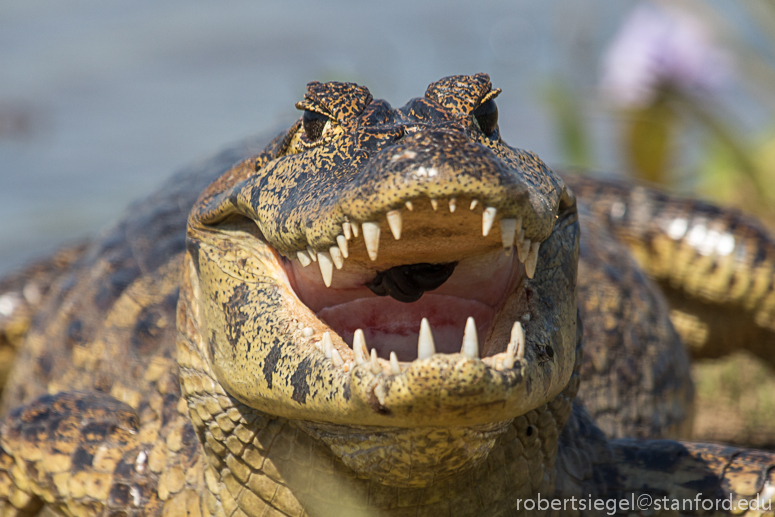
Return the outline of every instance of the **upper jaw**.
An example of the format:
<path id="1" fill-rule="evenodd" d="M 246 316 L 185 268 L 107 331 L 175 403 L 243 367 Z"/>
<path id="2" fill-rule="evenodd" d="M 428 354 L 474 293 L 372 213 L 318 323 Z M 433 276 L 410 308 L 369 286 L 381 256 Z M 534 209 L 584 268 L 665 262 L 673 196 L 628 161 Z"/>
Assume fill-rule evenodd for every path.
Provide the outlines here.
<path id="1" fill-rule="evenodd" d="M 544 241 L 553 230 L 558 203 L 564 187 L 562 180 L 531 154 L 509 148 L 503 144 L 504 155 L 500 156 L 488 147 L 472 141 L 463 132 L 430 130 L 412 134 L 357 164 L 342 164 L 338 175 L 329 169 L 309 171 L 305 162 L 294 155 L 282 158 L 268 165 L 239 188 L 238 201 L 253 208 L 252 217 L 269 244 L 289 258 L 298 258 L 300 252 L 331 253 L 331 247 L 341 247 L 341 241 L 359 230 L 368 241 L 384 221 L 390 221 L 397 211 L 404 218 L 409 210 L 406 204 L 435 202 L 439 209 L 466 208 L 476 201 L 482 229 L 507 219 L 521 220 L 525 238 L 533 242 Z M 378 239 L 369 256 L 382 255 L 384 240 Z M 282 175 L 296 177 L 292 180 L 282 180 Z"/>

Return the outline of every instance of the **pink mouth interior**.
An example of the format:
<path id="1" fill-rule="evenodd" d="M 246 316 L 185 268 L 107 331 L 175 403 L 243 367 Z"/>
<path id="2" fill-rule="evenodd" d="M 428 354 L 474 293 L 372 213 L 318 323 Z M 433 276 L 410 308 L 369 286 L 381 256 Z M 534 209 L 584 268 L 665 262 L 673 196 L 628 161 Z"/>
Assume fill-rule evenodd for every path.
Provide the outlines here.
<path id="1" fill-rule="evenodd" d="M 524 270 L 521 263 L 514 256 L 506 257 L 502 250 L 476 258 L 469 258 L 460 262 L 451 277 L 436 290 L 427 292 L 416 302 L 404 303 L 389 297 L 376 296 L 364 285 L 377 274 L 377 269 L 356 268 L 336 270 L 332 287 L 324 287 L 318 266 L 314 263 L 304 268 L 294 261 L 288 271 L 296 295 L 342 338 L 352 348 L 354 330 L 363 329 L 368 349 L 375 348 L 379 357 L 387 359 L 393 350 L 400 361 L 411 361 L 416 359 L 421 318 L 427 318 L 430 324 L 437 353 L 456 353 L 460 351 L 467 317 L 475 318 L 480 346 L 484 342 L 494 318 L 512 292 Z"/>
<path id="2" fill-rule="evenodd" d="M 477 324 L 479 341 L 483 342 L 494 315 L 494 310 L 481 302 L 427 292 L 418 301 L 411 303 L 403 303 L 388 297 L 377 297 L 360 299 L 323 309 L 317 313 L 318 317 L 330 326 L 352 347 L 354 331 L 359 328 L 363 329 L 367 345 L 376 349 L 380 357 L 389 357 L 390 351 L 395 351 L 399 361 L 413 361 L 417 356 L 417 345 L 421 319 L 428 318 L 438 353 L 455 353 L 460 351 L 467 316 L 473 316 Z"/>

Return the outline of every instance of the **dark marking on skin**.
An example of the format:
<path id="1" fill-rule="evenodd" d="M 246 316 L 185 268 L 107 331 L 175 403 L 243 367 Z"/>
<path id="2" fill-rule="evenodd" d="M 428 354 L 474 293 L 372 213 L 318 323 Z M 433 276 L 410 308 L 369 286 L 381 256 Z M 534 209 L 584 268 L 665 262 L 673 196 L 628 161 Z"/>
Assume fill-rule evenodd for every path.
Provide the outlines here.
<path id="1" fill-rule="evenodd" d="M 117 464 L 115 469 L 113 473 L 114 477 L 121 478 L 129 479 L 133 475 L 135 471 L 134 467 L 134 463 L 127 463 L 123 457 Z"/>
<path id="2" fill-rule="evenodd" d="M 268 175 L 265 175 L 260 178 L 258 188 L 252 189 L 250 195 L 250 201 L 252 206 L 261 206 L 260 201 L 261 193 L 264 191 L 262 187 L 264 186 L 261 184 L 269 181 Z"/>
<path id="3" fill-rule="evenodd" d="M 369 127 L 369 126 L 392 125 L 395 123 L 395 112 L 387 101 L 379 99 L 372 101 L 364 110 L 361 115 L 361 121 L 359 125 Z"/>
<path id="4" fill-rule="evenodd" d="M 162 424 L 163 426 L 173 421 L 177 418 L 179 414 L 177 411 L 177 403 L 179 398 L 179 393 L 168 393 L 164 395 L 164 403 L 162 407 Z"/>
<path id="5" fill-rule="evenodd" d="M 413 122 L 419 122 L 431 120 L 437 121 L 453 120 L 449 113 L 445 111 L 435 102 L 424 98 L 416 98 L 411 100 L 403 107 L 397 110 L 404 114 L 407 118 Z"/>
<path id="6" fill-rule="evenodd" d="M 53 361 L 52 357 L 48 354 L 44 353 L 37 359 L 39 370 L 47 380 L 50 378 L 50 374 L 53 366 Z"/>
<path id="7" fill-rule="evenodd" d="M 344 385 L 343 387 L 342 394 L 346 401 L 349 401 L 351 398 L 351 384 L 348 380 Z"/>
<path id="8" fill-rule="evenodd" d="M 78 448 L 72 457 L 71 468 L 75 471 L 81 471 L 89 469 L 91 467 L 93 459 L 93 455 L 87 451 L 83 448 Z"/>
<path id="9" fill-rule="evenodd" d="M 91 400 L 86 398 L 76 398 L 74 401 L 75 408 L 80 412 L 84 412 L 91 409 Z M 61 405 L 63 410 L 66 405 L 70 405 L 73 401 L 63 398 L 56 401 L 58 406 Z"/>
<path id="10" fill-rule="evenodd" d="M 274 343 L 266 357 L 263 368 L 262 370 L 269 389 L 271 389 L 273 384 L 273 374 L 276 370 L 278 360 L 281 358 L 281 345 L 278 339 L 275 337 Z M 250 350 L 250 345 L 248 345 L 248 353 Z"/>
<path id="11" fill-rule="evenodd" d="M 143 355 L 154 352 L 161 344 L 161 339 L 165 333 L 165 328 L 161 325 L 170 325 L 167 316 L 163 310 L 156 306 L 151 306 L 143 309 L 138 316 L 131 339 L 131 343 L 133 348 L 138 354 Z"/>
<path id="12" fill-rule="evenodd" d="M 93 386 L 95 390 L 104 393 L 109 393 L 113 385 L 115 379 L 111 376 L 106 374 L 98 374 L 95 379 Z"/>
<path id="13" fill-rule="evenodd" d="M 359 134 L 357 144 L 359 148 L 375 152 L 380 150 L 398 140 L 404 136 L 405 132 L 403 126 L 398 126 L 400 127 L 387 129 L 376 128 L 364 129 Z"/>
<path id="14" fill-rule="evenodd" d="M 80 320 L 76 319 L 71 322 L 66 332 L 66 343 L 68 348 L 72 348 L 77 345 L 83 344 L 85 341 L 83 330 L 83 324 Z"/>
<path id="15" fill-rule="evenodd" d="M 198 445 L 199 443 L 197 437 L 196 431 L 192 425 L 188 422 L 186 422 L 181 432 L 181 442 L 184 446 L 182 452 L 187 458 L 189 465 L 193 465 L 196 461 L 199 450 Z"/>
<path id="16" fill-rule="evenodd" d="M 32 424 L 42 422 L 48 419 L 51 413 L 50 409 L 46 403 L 48 401 L 41 401 L 42 403 L 40 406 L 36 404 L 30 407 L 21 407 L 20 410 L 22 410 L 21 419 L 23 422 Z"/>
<path id="17" fill-rule="evenodd" d="M 83 427 L 82 432 L 85 441 L 96 442 L 103 441 L 115 428 L 114 424 L 107 422 L 91 422 Z"/>
<path id="18" fill-rule="evenodd" d="M 249 298 L 250 294 L 248 285 L 240 284 L 234 290 L 234 291 L 222 308 L 226 321 L 226 336 L 233 348 L 235 349 L 242 335 L 242 327 L 248 320 L 248 315 L 242 309 L 248 305 Z"/>
<path id="19" fill-rule="evenodd" d="M 176 310 L 179 297 L 180 287 L 178 286 L 169 294 L 163 300 L 160 305 L 174 316 Z"/>
<path id="20" fill-rule="evenodd" d="M 111 274 L 101 289 L 99 289 L 94 299 L 95 305 L 102 310 L 107 310 L 128 286 L 142 273 L 138 266 L 130 266 L 118 270 Z"/>
<path id="21" fill-rule="evenodd" d="M 291 399 L 301 404 L 306 404 L 306 399 L 310 392 L 309 384 L 307 380 L 312 371 L 310 358 L 306 357 L 301 362 L 296 370 L 291 377 L 291 384 L 293 388 L 293 393 Z"/>
<path id="22" fill-rule="evenodd" d="M 59 431 L 60 424 L 66 419 L 66 415 L 55 414 L 51 414 L 46 422 L 46 425 L 49 433 L 52 433 L 56 435 Z"/>
<path id="23" fill-rule="evenodd" d="M 113 485 L 110 491 L 108 501 L 109 505 L 121 507 L 129 505 L 130 493 L 130 487 L 125 484 L 117 484 L 119 483 Z"/>
<path id="24" fill-rule="evenodd" d="M 214 361 L 215 353 L 215 345 L 214 345 L 216 338 L 215 332 L 211 330 L 209 339 L 208 340 L 207 347 L 209 355 L 209 359 L 211 362 Z"/>

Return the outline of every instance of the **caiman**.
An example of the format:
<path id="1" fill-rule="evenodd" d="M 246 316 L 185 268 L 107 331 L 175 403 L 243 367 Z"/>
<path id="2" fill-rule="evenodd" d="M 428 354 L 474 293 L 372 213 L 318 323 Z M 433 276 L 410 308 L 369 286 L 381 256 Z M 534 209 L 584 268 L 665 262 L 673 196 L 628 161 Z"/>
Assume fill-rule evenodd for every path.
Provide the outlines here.
<path id="1" fill-rule="evenodd" d="M 298 107 L 304 116 L 262 149 L 250 141 L 174 177 L 155 195 L 132 206 L 122 221 L 89 244 L 43 293 L 5 388 L 0 433 L 0 507 L 2 515 L 197 516 L 439 516 L 584 515 L 617 513 L 685 515 L 715 513 L 773 514 L 775 455 L 767 452 L 670 440 L 610 439 L 604 435 L 652 437 L 684 437 L 692 392 L 688 358 L 678 336 L 711 349 L 751 347 L 771 355 L 775 325 L 775 244 L 758 223 L 734 212 L 612 182 L 557 175 L 533 153 L 505 145 L 498 130 L 497 94 L 487 75 L 448 77 L 430 85 L 424 95 L 396 110 L 355 83 L 311 83 Z M 674 309 L 644 270 L 669 291 Z M 18 296 L 19 308 L 37 303 Z"/>

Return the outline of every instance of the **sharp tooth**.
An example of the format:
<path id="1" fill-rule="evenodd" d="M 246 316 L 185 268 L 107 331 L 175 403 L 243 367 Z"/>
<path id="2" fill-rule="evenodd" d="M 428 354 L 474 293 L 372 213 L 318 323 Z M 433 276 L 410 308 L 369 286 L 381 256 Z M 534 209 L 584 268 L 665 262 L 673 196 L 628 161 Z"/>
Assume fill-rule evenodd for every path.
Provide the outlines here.
<path id="1" fill-rule="evenodd" d="M 438 200 L 434 198 L 431 198 L 430 200 L 433 210 L 437 210 L 438 206 Z"/>
<path id="2" fill-rule="evenodd" d="M 312 247 L 308 245 L 306 249 L 312 261 L 315 262 L 317 261 L 317 255 L 315 251 Z"/>
<path id="3" fill-rule="evenodd" d="M 357 364 L 362 364 L 368 359 L 369 353 L 366 345 L 364 333 L 361 329 L 357 329 L 354 334 L 353 347 L 355 358 Z"/>
<path id="4" fill-rule="evenodd" d="M 507 251 L 507 253 L 510 253 L 511 249 L 514 245 L 516 230 L 517 219 L 502 219 L 498 222 L 500 223 L 501 234 L 503 246 Z"/>
<path id="5" fill-rule="evenodd" d="M 518 244 L 517 248 L 519 260 L 524 264 L 526 262 L 527 258 L 531 245 L 531 241 L 528 239 L 522 239 L 522 241 Z"/>
<path id="6" fill-rule="evenodd" d="M 355 237 L 358 237 L 359 235 L 359 230 L 358 223 L 356 222 L 351 222 L 351 226 L 352 232 Z"/>
<path id="7" fill-rule="evenodd" d="M 349 251 L 347 239 L 345 235 L 338 235 L 337 238 L 337 242 L 341 251 L 342 254 L 346 259 L 349 255 Z"/>
<path id="8" fill-rule="evenodd" d="M 402 224 L 402 216 L 400 210 L 393 210 L 387 213 L 387 220 L 391 231 L 395 239 L 395 240 L 399 240 L 401 236 Z"/>
<path id="9" fill-rule="evenodd" d="M 520 322 L 515 322 L 512 331 L 512 340 L 515 344 L 515 359 L 520 360 L 524 359 L 525 349 L 525 339 L 524 332 L 522 326 Z"/>
<path id="10" fill-rule="evenodd" d="M 525 347 L 525 342 L 524 333 L 520 322 L 515 322 L 511 332 L 511 339 L 508 345 L 506 353 L 506 357 L 503 362 L 503 365 L 507 368 L 513 368 L 515 361 L 520 361 L 524 359 Z"/>
<path id="11" fill-rule="evenodd" d="M 470 206 L 470 210 L 474 210 L 478 203 L 478 201 L 477 199 L 473 199 L 471 202 Z"/>
<path id="12" fill-rule="evenodd" d="M 487 207 L 483 212 L 483 223 L 482 230 L 483 236 L 487 236 L 490 231 L 495 219 L 497 209 L 494 207 Z"/>
<path id="13" fill-rule="evenodd" d="M 528 277 L 532 279 L 535 273 L 538 257 L 540 242 L 534 242 L 530 244 L 530 248 L 525 265 L 525 270 Z"/>
<path id="14" fill-rule="evenodd" d="M 378 251 L 380 234 L 380 227 L 378 223 L 374 222 L 364 222 L 362 225 L 365 243 L 369 257 L 372 261 L 376 261 L 378 255 Z"/>
<path id="15" fill-rule="evenodd" d="M 374 374 L 379 374 L 382 370 L 378 360 L 376 349 L 372 348 L 370 358 L 370 363 L 371 369 Z"/>
<path id="16" fill-rule="evenodd" d="M 513 368 L 515 363 L 515 359 L 514 354 L 510 345 L 509 346 L 506 352 L 506 357 L 503 359 L 502 366 L 508 369 Z M 501 369 L 496 366 L 496 369 L 500 370 Z"/>
<path id="17" fill-rule="evenodd" d="M 455 199 L 454 197 L 449 199 L 449 209 L 451 213 L 455 212 L 456 206 L 456 197 Z"/>
<path id="18" fill-rule="evenodd" d="M 342 253 L 338 246 L 331 246 L 329 252 L 331 257 L 337 269 L 342 269 L 344 262 L 343 258 Z"/>
<path id="19" fill-rule="evenodd" d="M 390 362 L 391 370 L 392 374 L 399 374 L 401 370 L 400 371 L 400 366 L 395 352 L 391 352 L 390 355 Z"/>
<path id="20" fill-rule="evenodd" d="M 308 338 L 313 336 L 314 334 L 314 329 L 313 329 L 310 327 L 306 327 L 302 329 L 302 333 L 305 338 Z"/>
<path id="21" fill-rule="evenodd" d="M 307 267 L 311 262 L 311 259 L 309 255 L 306 251 L 298 251 L 296 254 L 298 260 L 303 267 Z"/>
<path id="22" fill-rule="evenodd" d="M 335 366 L 340 367 L 344 365 L 344 361 L 341 356 L 339 352 L 335 348 L 333 349 L 332 350 L 332 356 L 331 358 L 334 365 Z"/>
<path id="23" fill-rule="evenodd" d="M 407 201 L 406 200 L 405 205 L 409 211 L 412 211 L 413 209 L 413 203 L 411 201 Z"/>
<path id="24" fill-rule="evenodd" d="M 352 228 L 350 223 L 345 221 L 342 225 L 343 229 L 344 237 L 348 240 L 352 238 Z"/>
<path id="25" fill-rule="evenodd" d="M 332 258 L 329 252 L 321 251 L 318 255 L 318 263 L 322 276 L 324 282 L 326 287 L 330 287 L 332 282 L 333 270 L 334 265 L 333 264 Z"/>
<path id="26" fill-rule="evenodd" d="M 479 356 L 478 336 L 475 321 L 473 317 L 469 317 L 466 323 L 461 351 L 466 357 L 473 358 L 478 358 Z"/>
<path id="27" fill-rule="evenodd" d="M 332 357 L 333 345 L 331 337 L 329 332 L 324 332 L 322 339 L 322 345 L 323 351 L 326 357 L 330 359 Z"/>
<path id="28" fill-rule="evenodd" d="M 435 352 L 435 346 L 430 326 L 427 318 L 422 318 L 418 341 L 418 359 L 423 359 L 432 356 Z"/>

